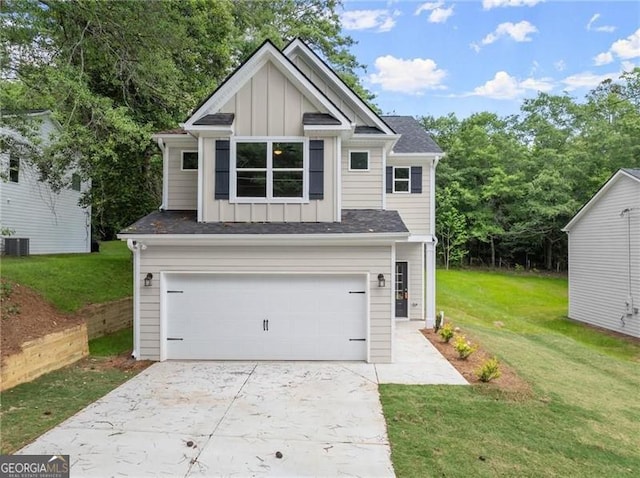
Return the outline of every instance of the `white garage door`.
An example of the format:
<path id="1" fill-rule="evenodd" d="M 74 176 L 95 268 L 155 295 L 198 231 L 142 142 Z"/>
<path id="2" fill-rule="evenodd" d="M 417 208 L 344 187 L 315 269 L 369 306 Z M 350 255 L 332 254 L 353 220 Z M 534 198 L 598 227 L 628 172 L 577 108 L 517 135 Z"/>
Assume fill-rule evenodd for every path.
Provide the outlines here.
<path id="1" fill-rule="evenodd" d="M 166 274 L 165 323 L 166 359 L 284 360 L 366 360 L 366 315 L 368 295 L 365 276 L 250 275 L 196 274 Z"/>

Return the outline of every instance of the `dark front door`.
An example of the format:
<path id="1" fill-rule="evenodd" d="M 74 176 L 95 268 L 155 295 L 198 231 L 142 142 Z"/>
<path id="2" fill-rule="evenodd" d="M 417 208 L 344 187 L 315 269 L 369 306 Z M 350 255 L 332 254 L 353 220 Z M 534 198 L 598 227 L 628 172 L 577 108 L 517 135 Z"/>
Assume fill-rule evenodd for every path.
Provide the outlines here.
<path id="1" fill-rule="evenodd" d="M 404 318 L 408 317 L 408 266 L 407 262 L 396 262 L 395 269 L 395 314 L 397 318 Z"/>

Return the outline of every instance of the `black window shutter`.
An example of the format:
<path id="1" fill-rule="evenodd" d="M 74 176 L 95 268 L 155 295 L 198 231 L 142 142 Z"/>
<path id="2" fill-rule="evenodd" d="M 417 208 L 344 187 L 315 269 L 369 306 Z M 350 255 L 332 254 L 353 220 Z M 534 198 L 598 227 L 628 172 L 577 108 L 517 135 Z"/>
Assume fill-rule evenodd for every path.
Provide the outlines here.
<path id="1" fill-rule="evenodd" d="M 216 147 L 215 170 L 215 199 L 229 199 L 229 176 L 230 150 L 230 140 L 216 140 Z"/>
<path id="2" fill-rule="evenodd" d="M 392 193 L 393 191 L 393 167 L 391 166 L 387 166 L 386 169 L 386 193 Z"/>
<path id="3" fill-rule="evenodd" d="M 411 169 L 411 193 L 422 193 L 422 167 L 418 166 L 412 166 Z"/>
<path id="4" fill-rule="evenodd" d="M 309 199 L 323 199 L 324 181 L 324 140 L 310 140 L 309 143 Z"/>

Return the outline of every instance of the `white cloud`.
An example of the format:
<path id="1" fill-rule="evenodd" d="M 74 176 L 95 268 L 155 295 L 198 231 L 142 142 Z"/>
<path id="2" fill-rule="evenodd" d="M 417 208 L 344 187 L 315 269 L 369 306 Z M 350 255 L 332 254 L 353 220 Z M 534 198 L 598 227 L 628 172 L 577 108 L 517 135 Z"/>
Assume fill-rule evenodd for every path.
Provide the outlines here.
<path id="1" fill-rule="evenodd" d="M 636 67 L 637 66 L 635 63 L 628 61 L 623 61 L 622 64 L 622 71 L 625 72 L 629 72 L 633 71 Z"/>
<path id="2" fill-rule="evenodd" d="M 640 57 L 640 27 L 636 32 L 630 35 L 625 39 L 618 40 L 612 44 L 610 51 L 621 59 L 625 60 Z"/>
<path id="3" fill-rule="evenodd" d="M 439 69 L 433 60 L 417 58 L 413 59 L 406 59 L 396 58 L 390 55 L 379 57 L 374 61 L 374 66 L 377 71 L 369 76 L 369 82 L 380 85 L 383 90 L 418 95 L 423 94 L 425 90 L 434 89 L 444 89 L 442 82 L 447 74 L 445 70 Z"/>
<path id="4" fill-rule="evenodd" d="M 391 11 L 387 9 L 379 9 L 377 10 L 354 10 L 344 12 L 341 16 L 341 21 L 342 25 L 345 30 L 374 30 L 378 32 L 386 32 L 391 30 L 395 25 L 395 18 L 401 14 L 398 10 Z"/>
<path id="5" fill-rule="evenodd" d="M 605 32 L 610 33 L 616 30 L 616 27 L 611 25 L 593 26 L 595 22 L 599 19 L 601 15 L 599 13 L 595 13 L 591 18 L 585 28 L 589 31 Z"/>
<path id="6" fill-rule="evenodd" d="M 610 63 L 614 61 L 613 56 L 611 52 L 604 52 L 599 54 L 594 57 L 594 64 L 597 66 L 605 65 Z"/>
<path id="7" fill-rule="evenodd" d="M 558 71 L 563 71 L 566 69 L 566 65 L 565 61 L 561 59 L 555 62 L 554 63 L 554 68 Z"/>
<path id="8" fill-rule="evenodd" d="M 608 64 L 614 61 L 614 57 L 617 57 L 621 60 L 628 60 L 640 57 L 640 28 L 625 39 L 619 39 L 613 43 L 607 52 L 600 53 L 594 57 L 594 64 L 597 66 Z"/>
<path id="9" fill-rule="evenodd" d="M 501 23 L 494 32 L 490 33 L 482 39 L 481 44 L 484 45 L 488 45 L 495 42 L 501 37 L 508 36 L 517 42 L 528 42 L 532 40 L 529 34 L 538 32 L 537 28 L 527 21 L 522 21 L 516 24 L 509 22 Z M 472 43 L 472 48 L 478 51 L 480 47 L 476 43 Z"/>
<path id="10" fill-rule="evenodd" d="M 454 5 L 447 8 L 443 8 L 444 4 L 444 1 L 439 1 L 437 2 L 429 2 L 421 4 L 415 11 L 414 15 L 418 15 L 426 11 L 430 12 L 428 19 L 429 23 L 445 23 L 449 17 L 453 15 Z"/>
<path id="11" fill-rule="evenodd" d="M 483 0 L 482 4 L 484 9 L 487 10 L 494 8 L 503 7 L 518 7 L 527 6 L 531 7 L 545 0 Z"/>
<path id="12" fill-rule="evenodd" d="M 477 87 L 469 95 L 486 97 L 494 99 L 510 100 L 515 99 L 529 91 L 541 91 L 546 92 L 550 91 L 555 87 L 551 78 L 539 78 L 541 79 L 529 78 L 521 81 L 504 71 L 500 71 L 495 74 L 493 79 L 488 81 L 483 85 Z"/>
<path id="13" fill-rule="evenodd" d="M 584 88 L 589 89 L 596 87 L 603 81 L 610 78 L 615 78 L 619 75 L 616 73 L 610 73 L 601 75 L 597 75 L 588 71 L 569 76 L 560 81 L 565 85 L 565 91 L 571 91 Z"/>

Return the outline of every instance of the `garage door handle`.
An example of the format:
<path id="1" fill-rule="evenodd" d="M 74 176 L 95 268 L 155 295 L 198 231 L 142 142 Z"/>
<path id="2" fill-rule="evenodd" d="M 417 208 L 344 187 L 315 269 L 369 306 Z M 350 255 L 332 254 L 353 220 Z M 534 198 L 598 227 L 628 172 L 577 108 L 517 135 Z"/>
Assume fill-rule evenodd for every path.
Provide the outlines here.
<path id="1" fill-rule="evenodd" d="M 349 291 L 349 294 L 364 294 L 367 292 L 365 291 Z"/>
<path id="2" fill-rule="evenodd" d="M 167 293 L 183 293 L 183 291 L 181 290 L 167 290 Z"/>
<path id="3" fill-rule="evenodd" d="M 356 339 L 352 338 L 348 340 L 351 341 L 364 341 L 362 342 L 366 341 L 366 338 L 360 338 Z"/>
<path id="4" fill-rule="evenodd" d="M 270 320 L 266 319 L 264 320 L 263 321 L 263 331 L 268 331 L 269 329 L 269 321 Z"/>
<path id="5" fill-rule="evenodd" d="M 183 338 L 177 338 L 169 337 L 168 336 L 167 341 L 183 341 Z"/>

